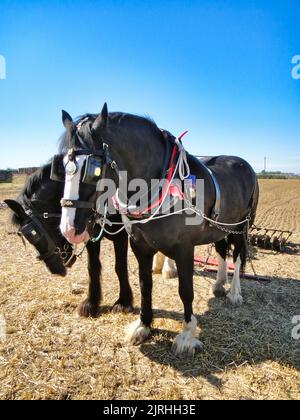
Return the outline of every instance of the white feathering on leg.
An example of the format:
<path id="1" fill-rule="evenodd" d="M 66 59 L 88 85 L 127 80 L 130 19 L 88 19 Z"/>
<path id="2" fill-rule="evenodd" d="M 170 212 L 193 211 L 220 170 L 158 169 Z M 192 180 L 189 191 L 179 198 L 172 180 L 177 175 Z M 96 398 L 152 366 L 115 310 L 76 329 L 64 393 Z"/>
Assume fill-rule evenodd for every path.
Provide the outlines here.
<path id="1" fill-rule="evenodd" d="M 218 259 L 218 267 L 217 278 L 216 282 L 213 286 L 213 292 L 216 296 L 220 297 L 221 296 L 225 296 L 226 294 L 224 286 L 228 281 L 227 270 L 227 263 L 225 258 L 225 260 L 218 254 L 217 253 Z"/>
<path id="2" fill-rule="evenodd" d="M 128 344 L 137 345 L 143 342 L 150 334 L 150 328 L 145 326 L 139 318 L 135 321 L 131 323 L 128 327 L 126 334 L 125 340 Z"/>
<path id="3" fill-rule="evenodd" d="M 176 278 L 178 274 L 176 265 L 174 260 L 170 260 L 172 259 L 166 257 L 163 268 L 162 273 L 164 278 L 167 279 Z"/>
<path id="4" fill-rule="evenodd" d="M 197 350 L 201 350 L 203 348 L 203 344 L 199 340 L 195 338 L 197 325 L 197 319 L 193 314 L 191 317 L 191 321 L 187 324 L 184 320 L 183 327 L 183 332 L 177 335 L 173 344 L 173 349 L 176 355 L 187 353 L 190 355 L 194 355 Z"/>
<path id="5" fill-rule="evenodd" d="M 154 274 L 160 274 L 162 271 L 165 259 L 165 257 L 162 253 L 158 252 L 159 253 L 155 254 L 153 262 L 153 268 L 152 270 Z"/>
<path id="6" fill-rule="evenodd" d="M 227 295 L 227 297 L 231 304 L 235 306 L 241 306 L 243 302 L 243 298 L 241 294 L 240 277 L 241 259 L 239 255 L 235 263 L 235 269 L 233 277 L 230 291 Z"/>

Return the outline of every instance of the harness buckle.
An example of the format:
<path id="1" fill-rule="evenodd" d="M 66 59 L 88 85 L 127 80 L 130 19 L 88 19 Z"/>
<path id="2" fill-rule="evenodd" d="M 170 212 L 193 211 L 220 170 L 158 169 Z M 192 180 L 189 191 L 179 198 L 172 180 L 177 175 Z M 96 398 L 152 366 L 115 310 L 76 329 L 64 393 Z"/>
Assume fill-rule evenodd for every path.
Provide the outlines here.
<path id="1" fill-rule="evenodd" d="M 46 219 L 50 218 L 49 217 L 49 213 L 48 212 L 44 212 L 43 214 L 43 218 Z"/>
<path id="2" fill-rule="evenodd" d="M 114 161 L 113 160 L 110 164 L 111 169 L 115 170 L 117 167 L 117 163 Z"/>

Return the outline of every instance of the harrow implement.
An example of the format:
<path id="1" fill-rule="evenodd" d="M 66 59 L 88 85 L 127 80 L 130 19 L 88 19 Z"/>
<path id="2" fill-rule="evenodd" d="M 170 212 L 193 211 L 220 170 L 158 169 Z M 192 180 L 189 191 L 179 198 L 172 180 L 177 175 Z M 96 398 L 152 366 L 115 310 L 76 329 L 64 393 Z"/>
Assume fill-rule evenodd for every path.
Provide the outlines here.
<path id="1" fill-rule="evenodd" d="M 289 240 L 293 233 L 293 231 L 258 227 L 254 224 L 250 229 L 249 235 L 251 244 L 260 248 L 274 250 L 280 252 L 284 252 L 288 244 L 288 240 Z"/>

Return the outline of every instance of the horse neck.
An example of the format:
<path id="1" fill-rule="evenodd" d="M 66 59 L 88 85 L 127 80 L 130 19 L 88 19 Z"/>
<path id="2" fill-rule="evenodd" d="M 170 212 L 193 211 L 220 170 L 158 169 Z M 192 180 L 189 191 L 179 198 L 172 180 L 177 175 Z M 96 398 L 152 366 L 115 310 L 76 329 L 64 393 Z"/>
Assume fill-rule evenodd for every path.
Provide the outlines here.
<path id="1" fill-rule="evenodd" d="M 111 158 L 117 162 L 118 168 L 121 171 L 126 171 L 127 173 L 128 181 L 135 179 L 143 179 L 150 183 L 151 179 L 160 179 L 162 175 L 162 170 L 165 158 L 166 148 L 161 138 L 158 136 L 161 134 L 155 135 L 144 130 L 134 130 L 132 133 L 128 132 L 123 136 L 121 141 L 115 136 L 112 137 L 109 143 Z"/>
<path id="2" fill-rule="evenodd" d="M 34 205 L 34 201 L 36 200 L 43 203 L 42 208 L 45 209 L 52 209 L 53 211 L 57 208 L 60 211 L 60 200 L 63 195 L 63 187 L 62 189 L 63 184 L 55 183 L 55 184 L 49 179 L 42 178 L 32 191 L 28 194 L 24 193 L 23 196 L 23 200 Z"/>

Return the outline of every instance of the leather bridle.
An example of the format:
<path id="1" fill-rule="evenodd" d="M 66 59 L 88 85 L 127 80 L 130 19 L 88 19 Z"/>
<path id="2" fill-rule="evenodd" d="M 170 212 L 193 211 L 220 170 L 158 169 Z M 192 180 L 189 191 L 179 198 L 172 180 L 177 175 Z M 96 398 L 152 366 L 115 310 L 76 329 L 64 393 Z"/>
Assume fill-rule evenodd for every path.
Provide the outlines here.
<path id="1" fill-rule="evenodd" d="M 88 157 L 91 156 L 100 157 L 102 161 L 102 165 L 103 169 L 101 178 L 104 179 L 105 178 L 106 168 L 109 167 L 119 176 L 119 171 L 116 162 L 111 159 L 108 145 L 103 142 L 103 149 L 101 150 L 86 149 L 86 148 L 77 150 L 72 148 L 67 151 L 68 161 L 74 162 L 76 164 L 75 157 L 84 155 Z M 174 154 L 173 159 L 175 159 L 177 152 L 177 147 L 174 140 L 175 138 L 168 132 L 164 130 L 161 130 L 164 139 L 165 151 L 165 156 L 164 163 L 162 171 L 162 178 L 169 176 L 170 167 L 169 169 L 170 160 Z M 87 209 L 92 209 L 97 214 L 97 210 L 95 209 L 96 201 L 89 201 L 75 200 L 63 198 L 61 200 L 61 206 L 64 208 Z M 159 188 L 157 194 L 158 197 L 161 193 Z M 81 138 L 77 132 L 82 144 L 83 142 Z M 148 205 L 151 206 L 151 203 Z M 100 176 L 99 179 L 100 182 Z"/>
<path id="2" fill-rule="evenodd" d="M 38 213 L 32 204 L 25 207 L 23 206 L 25 212 L 28 217 L 20 228 L 18 233 L 22 238 L 25 237 L 30 243 L 36 247 L 44 238 L 47 243 L 47 251 L 43 253 L 38 253 L 37 258 L 42 261 L 44 261 L 55 255 L 59 255 L 62 259 L 65 266 L 67 266 L 73 256 L 73 252 L 68 251 L 65 245 L 62 251 L 58 245 L 57 246 L 49 234 L 43 226 L 40 219 L 59 218 L 62 216 L 58 213 Z M 40 199 L 35 201 L 41 201 Z"/>
<path id="3" fill-rule="evenodd" d="M 69 149 L 67 154 L 68 158 L 68 162 L 74 162 L 76 165 L 76 159 L 75 161 L 76 156 L 97 157 L 101 159 L 102 167 L 101 178 L 98 179 L 105 178 L 106 169 L 108 166 L 116 171 L 116 162 L 112 161 L 109 153 L 108 145 L 103 142 L 103 150 L 91 149 L 81 149 L 77 150 L 72 148 Z M 62 198 L 60 202 L 62 208 L 88 209 L 96 210 L 95 207 L 95 202 L 90 201 L 74 200 L 70 199 Z"/>

